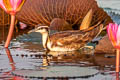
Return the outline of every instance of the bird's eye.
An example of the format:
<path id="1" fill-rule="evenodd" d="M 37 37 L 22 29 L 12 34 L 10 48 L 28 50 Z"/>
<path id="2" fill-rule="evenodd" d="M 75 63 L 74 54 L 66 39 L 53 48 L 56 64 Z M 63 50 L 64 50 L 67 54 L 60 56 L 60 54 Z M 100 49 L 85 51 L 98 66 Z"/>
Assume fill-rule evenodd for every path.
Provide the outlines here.
<path id="1" fill-rule="evenodd" d="M 38 28 L 38 30 L 44 29 L 42 28 Z"/>
<path id="2" fill-rule="evenodd" d="M 41 28 L 39 29 L 43 29 L 45 28 Z"/>

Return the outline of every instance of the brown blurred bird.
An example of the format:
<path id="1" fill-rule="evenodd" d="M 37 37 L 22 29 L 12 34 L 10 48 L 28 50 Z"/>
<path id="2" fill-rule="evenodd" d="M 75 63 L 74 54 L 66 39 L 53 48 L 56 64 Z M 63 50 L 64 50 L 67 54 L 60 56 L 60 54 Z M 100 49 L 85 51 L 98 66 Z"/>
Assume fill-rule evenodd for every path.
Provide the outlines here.
<path id="1" fill-rule="evenodd" d="M 34 32 L 40 32 L 42 35 L 42 39 L 43 47 L 47 49 L 47 50 L 54 51 L 71 51 L 78 50 L 84 46 L 85 46 L 85 44 L 89 42 L 101 32 L 103 28 L 103 24 L 99 22 L 99 23 L 92 27 L 82 30 L 76 30 L 62 31 L 49 35 L 49 27 L 47 26 L 40 26 L 38 25 L 36 29 L 35 28 Z M 33 30 L 32 31 L 33 33 Z"/>

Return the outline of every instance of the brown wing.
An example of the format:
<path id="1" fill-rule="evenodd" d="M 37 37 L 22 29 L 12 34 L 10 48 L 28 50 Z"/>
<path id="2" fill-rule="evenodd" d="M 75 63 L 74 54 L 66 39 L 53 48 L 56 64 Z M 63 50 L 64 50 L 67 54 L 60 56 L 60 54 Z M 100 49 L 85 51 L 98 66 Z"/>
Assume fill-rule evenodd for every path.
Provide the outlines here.
<path id="1" fill-rule="evenodd" d="M 103 27 L 103 24 L 100 24 L 100 25 L 96 27 L 91 30 L 87 29 L 89 30 L 84 30 L 80 31 L 82 30 L 70 31 L 68 31 L 64 32 L 66 31 L 56 33 L 50 36 L 51 41 L 55 44 L 53 45 L 58 45 L 56 46 L 60 45 L 59 46 L 65 45 L 63 46 L 67 45 L 74 44 L 81 44 L 82 45 L 90 41 L 100 33 Z"/>

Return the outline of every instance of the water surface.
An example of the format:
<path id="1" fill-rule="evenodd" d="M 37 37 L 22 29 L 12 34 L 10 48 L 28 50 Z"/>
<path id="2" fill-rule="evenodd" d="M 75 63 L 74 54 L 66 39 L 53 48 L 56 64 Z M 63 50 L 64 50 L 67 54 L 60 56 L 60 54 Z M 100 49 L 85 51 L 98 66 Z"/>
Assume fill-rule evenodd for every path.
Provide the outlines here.
<path id="1" fill-rule="evenodd" d="M 94 50 L 85 48 L 80 50 L 81 51 L 67 52 L 46 52 L 43 47 L 42 47 L 40 34 L 36 33 L 29 34 L 25 34 L 20 36 L 16 35 L 15 36 L 10 45 L 9 49 L 4 48 L 4 44 L 7 34 L 5 30 L 1 27 L 0 28 L 0 80 L 45 80 L 90 80 L 119 80 L 119 74 L 116 74 L 115 71 L 115 54 L 103 54 L 105 53 L 98 54 L 94 54 Z M 118 0 L 97 0 L 100 7 L 104 8 L 105 11 L 109 13 L 109 14 L 115 22 L 120 23 L 119 19 L 119 15 L 120 5 L 119 6 L 120 1 Z M 111 11 L 115 13 L 116 14 L 112 14 L 110 13 Z"/>

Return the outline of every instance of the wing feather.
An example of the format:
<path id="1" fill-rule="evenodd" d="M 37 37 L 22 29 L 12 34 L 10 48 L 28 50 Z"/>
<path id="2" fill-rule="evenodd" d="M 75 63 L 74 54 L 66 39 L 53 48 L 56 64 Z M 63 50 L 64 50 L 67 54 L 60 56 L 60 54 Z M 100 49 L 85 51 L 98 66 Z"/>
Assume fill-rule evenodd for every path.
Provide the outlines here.
<path id="1" fill-rule="evenodd" d="M 91 30 L 86 31 L 88 30 L 81 30 L 67 31 L 58 32 L 54 34 L 50 35 L 50 39 L 52 42 L 53 44 L 54 42 L 53 47 L 55 45 L 60 46 L 71 45 L 71 44 L 80 46 L 86 43 L 91 41 L 94 37 L 97 37 L 95 36 L 99 34 L 99 31 L 100 33 L 103 27 L 103 24 L 100 24 L 100 25 L 96 27 Z"/>

